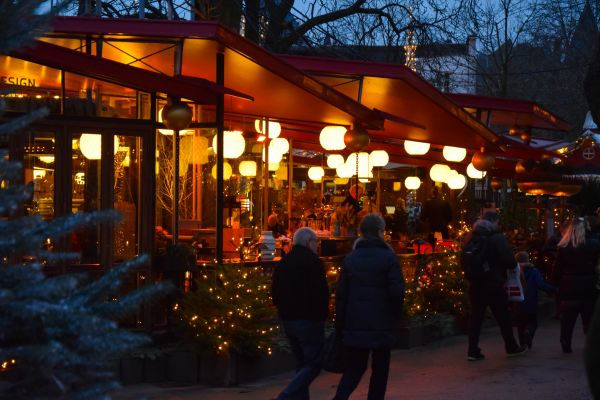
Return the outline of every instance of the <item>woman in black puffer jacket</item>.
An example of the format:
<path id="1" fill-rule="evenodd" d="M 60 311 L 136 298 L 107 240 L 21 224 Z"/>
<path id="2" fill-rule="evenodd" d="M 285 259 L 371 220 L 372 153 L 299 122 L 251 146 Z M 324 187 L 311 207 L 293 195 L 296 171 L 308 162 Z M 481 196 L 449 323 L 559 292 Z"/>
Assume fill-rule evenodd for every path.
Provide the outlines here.
<path id="1" fill-rule="evenodd" d="M 394 321 L 401 315 L 405 284 L 400 265 L 394 252 L 383 240 L 385 222 L 379 214 L 367 214 L 360 223 L 361 237 L 355 242 L 353 251 L 345 258 L 336 292 L 336 327 L 342 334 L 347 356 L 347 365 L 336 392 L 335 400 L 346 400 L 357 386 L 367 367 L 368 356 L 372 352 L 372 370 L 369 388 L 368 400 L 384 400 L 389 371 L 390 351 L 395 342 Z"/>
<path id="2" fill-rule="evenodd" d="M 558 295 L 561 324 L 560 341 L 564 353 L 572 353 L 571 343 L 573 331 L 577 316 L 581 313 L 584 333 L 587 333 L 598 291 L 596 287 L 597 279 L 596 267 L 600 253 L 600 243 L 595 239 L 587 235 L 587 224 L 583 218 L 574 218 L 564 234 L 558 245 L 557 255 L 552 276 L 552 281 L 558 288 Z"/>

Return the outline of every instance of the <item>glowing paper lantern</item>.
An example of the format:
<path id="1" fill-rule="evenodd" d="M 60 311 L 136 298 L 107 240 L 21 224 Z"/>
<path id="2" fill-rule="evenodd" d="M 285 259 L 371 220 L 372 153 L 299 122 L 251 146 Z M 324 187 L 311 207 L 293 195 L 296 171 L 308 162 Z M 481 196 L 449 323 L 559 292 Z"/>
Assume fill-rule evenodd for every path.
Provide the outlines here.
<path id="1" fill-rule="evenodd" d="M 283 154 L 270 147 L 269 148 L 269 154 L 268 152 L 269 158 L 269 164 L 278 163 L 282 160 L 283 156 Z M 263 147 L 262 156 L 262 160 L 265 161 L 265 152 Z"/>
<path id="2" fill-rule="evenodd" d="M 369 158 L 370 156 L 370 164 L 374 167 L 383 167 L 387 165 L 389 161 L 389 157 L 388 153 L 384 150 L 375 150 L 370 153 Z"/>
<path id="3" fill-rule="evenodd" d="M 310 167 L 308 171 L 308 176 L 311 180 L 316 182 L 321 181 L 325 173 L 323 168 L 321 167 Z"/>
<path id="4" fill-rule="evenodd" d="M 92 160 L 97 160 L 101 159 L 101 134 L 95 134 L 83 133 L 79 140 L 79 148 L 82 153 L 87 159 Z M 115 134 L 114 139 L 114 156 L 117 153 L 119 145 L 119 139 Z"/>
<path id="5" fill-rule="evenodd" d="M 345 179 L 349 178 L 353 176 L 355 172 L 355 167 L 350 166 L 346 163 L 345 163 L 336 168 L 336 173 L 339 178 L 343 178 Z"/>
<path id="6" fill-rule="evenodd" d="M 278 138 L 280 137 L 273 139 L 269 144 L 270 148 L 274 151 L 278 152 L 282 154 L 288 153 L 290 146 L 288 140 L 284 138 Z"/>
<path id="7" fill-rule="evenodd" d="M 242 176 L 249 177 L 255 177 L 257 173 L 257 165 L 255 161 L 252 161 L 246 160 L 239 163 L 239 171 Z"/>
<path id="8" fill-rule="evenodd" d="M 268 121 L 268 135 L 269 139 L 274 139 L 280 136 L 281 130 L 281 126 L 279 122 L 273 121 Z M 265 119 L 256 119 L 255 122 L 255 129 L 258 133 L 262 134 L 266 134 L 267 122 Z"/>
<path id="9" fill-rule="evenodd" d="M 401 189 L 401 182 L 393 182 L 393 191 L 400 191 Z"/>
<path id="10" fill-rule="evenodd" d="M 476 169 L 472 163 L 469 163 L 466 170 L 467 176 L 473 179 L 482 179 L 486 176 L 487 172 L 485 171 L 480 171 Z"/>
<path id="11" fill-rule="evenodd" d="M 448 161 L 455 162 L 460 162 L 465 158 L 467 153 L 465 148 L 456 147 L 450 146 L 444 146 L 443 150 L 443 154 L 444 158 Z"/>
<path id="12" fill-rule="evenodd" d="M 451 169 L 446 165 L 442 164 L 436 164 L 431 167 L 430 172 L 430 177 L 433 181 L 438 182 L 446 182 L 447 178 L 450 173 Z"/>
<path id="13" fill-rule="evenodd" d="M 346 146 L 344 142 L 344 136 L 347 130 L 344 126 L 326 126 L 321 130 L 319 138 L 320 143 L 322 147 L 326 150 L 343 150 Z"/>
<path id="14" fill-rule="evenodd" d="M 446 183 L 450 189 L 461 189 L 465 186 L 466 182 L 466 179 L 464 175 L 460 174 L 456 173 L 458 174 L 452 174 L 448 179 Z"/>
<path id="15" fill-rule="evenodd" d="M 410 176 L 406 178 L 404 182 L 405 186 L 408 190 L 416 190 L 420 187 L 421 183 L 421 181 L 419 177 L 414 176 Z"/>
<path id="16" fill-rule="evenodd" d="M 223 165 L 223 179 L 225 180 L 229 180 L 232 174 L 232 168 L 230 164 L 228 162 L 224 162 Z M 211 173 L 212 177 L 217 180 L 217 165 L 215 164 L 212 168 Z"/>
<path id="17" fill-rule="evenodd" d="M 344 163 L 344 159 L 342 155 L 338 154 L 332 154 L 327 157 L 327 164 L 329 168 L 335 169 L 342 165 Z"/>
<path id="18" fill-rule="evenodd" d="M 224 152 L 223 157 L 231 159 L 240 157 L 244 153 L 245 149 L 245 140 L 241 131 L 224 131 L 223 144 Z M 217 154 L 217 134 L 213 138 L 212 145 L 213 149 Z"/>
<path id="19" fill-rule="evenodd" d="M 372 166 L 370 160 L 369 153 L 363 152 L 358 153 L 351 153 L 345 163 L 348 169 L 352 171 L 352 175 L 356 175 L 358 170 L 358 178 L 365 178 L 372 177 Z"/>
<path id="20" fill-rule="evenodd" d="M 429 150 L 430 148 L 430 144 L 425 142 L 421 142 L 408 140 L 404 140 L 404 148 L 407 153 L 411 155 L 422 155 L 426 154 Z"/>

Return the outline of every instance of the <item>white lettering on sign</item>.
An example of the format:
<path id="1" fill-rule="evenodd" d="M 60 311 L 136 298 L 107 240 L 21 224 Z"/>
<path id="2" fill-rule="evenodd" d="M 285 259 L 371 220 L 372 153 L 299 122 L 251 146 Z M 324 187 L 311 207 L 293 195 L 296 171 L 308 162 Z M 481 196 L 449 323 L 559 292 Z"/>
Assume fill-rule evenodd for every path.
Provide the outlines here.
<path id="1" fill-rule="evenodd" d="M 23 77 L 9 76 L 0 76 L 0 82 L 5 85 L 35 87 L 36 83 L 35 79 L 27 78 Z"/>

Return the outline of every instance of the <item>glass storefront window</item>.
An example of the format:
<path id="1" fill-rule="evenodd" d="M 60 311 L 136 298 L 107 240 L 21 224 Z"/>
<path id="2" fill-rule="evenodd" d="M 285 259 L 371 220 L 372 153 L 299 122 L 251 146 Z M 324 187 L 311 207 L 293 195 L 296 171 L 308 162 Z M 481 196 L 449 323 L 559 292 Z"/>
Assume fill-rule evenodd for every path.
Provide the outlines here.
<path id="1" fill-rule="evenodd" d="M 122 222 L 114 227 L 114 240 L 113 255 L 116 262 L 128 259 L 138 254 L 138 237 L 140 196 L 141 152 L 141 139 L 133 136 L 126 136 L 118 135 L 118 148 L 114 160 L 114 209 L 122 213 Z"/>
<path id="2" fill-rule="evenodd" d="M 41 65 L 22 60 L 8 56 L 0 55 L 0 85 L 8 87 L 8 91 L 0 95 L 5 101 L 4 111 L 15 112 L 29 112 L 38 108 L 45 107 L 49 109 L 52 114 L 60 114 L 61 80 L 61 71 Z"/>
<path id="3" fill-rule="evenodd" d="M 91 78 L 71 73 L 65 73 L 65 115 L 120 118 L 133 119 L 138 118 L 137 101 L 137 92 L 132 89 Z"/>
<path id="4" fill-rule="evenodd" d="M 55 135 L 51 132 L 33 132 L 28 135 L 28 141 L 24 149 L 24 180 L 25 184 L 32 184 L 33 188 L 33 195 L 25 205 L 25 211 L 26 215 L 39 215 L 44 219 L 50 219 L 54 217 L 54 196 L 55 174 Z"/>
<path id="5" fill-rule="evenodd" d="M 96 211 L 100 208 L 100 190 L 101 184 L 100 163 L 100 150 L 101 136 L 97 134 L 84 133 L 73 135 L 72 144 L 72 174 L 71 178 L 72 192 L 72 213 Z M 71 240 L 72 251 L 81 252 L 81 263 L 99 263 L 99 242 L 100 232 L 99 227 L 87 227 L 81 229 L 73 234 Z"/>

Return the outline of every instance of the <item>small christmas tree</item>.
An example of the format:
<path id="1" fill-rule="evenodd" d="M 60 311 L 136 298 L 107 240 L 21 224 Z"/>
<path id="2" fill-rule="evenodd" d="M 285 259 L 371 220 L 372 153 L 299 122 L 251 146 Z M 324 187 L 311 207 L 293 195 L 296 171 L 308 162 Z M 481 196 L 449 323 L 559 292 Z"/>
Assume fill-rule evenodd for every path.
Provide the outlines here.
<path id="1" fill-rule="evenodd" d="M 45 221 L 38 216 L 22 216 L 25 201 L 31 196 L 32 187 L 18 184 L 23 173 L 21 164 L 8 160 L 8 153 L 0 151 L 0 253 L 0 399 L 108 399 L 107 393 L 119 387 L 112 368 L 119 355 L 148 341 L 146 336 L 132 333 L 119 327 L 117 321 L 135 311 L 142 302 L 165 290 L 166 285 L 152 285 L 119 298 L 115 297 L 125 274 L 149 259 L 143 256 L 110 269 L 101 279 L 91 282 L 83 275 L 65 275 L 49 278 L 44 273 L 44 266 L 51 262 L 68 263 L 75 255 L 45 251 L 43 244 L 49 239 L 58 239 L 77 229 L 100 222 L 114 222 L 119 215 L 110 211 L 92 214 L 77 214 Z M 0 17 L 0 53 L 4 54 L 24 43 L 49 20 L 38 12 L 42 1 L 17 1 L 3 2 Z M 5 140 L 8 135 L 26 126 L 30 122 L 47 114 L 47 110 L 43 109 L 0 125 L 0 140 Z"/>

